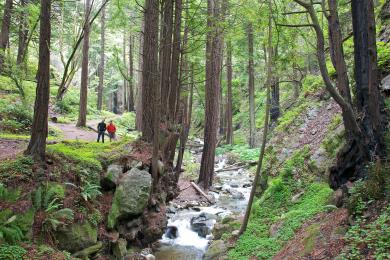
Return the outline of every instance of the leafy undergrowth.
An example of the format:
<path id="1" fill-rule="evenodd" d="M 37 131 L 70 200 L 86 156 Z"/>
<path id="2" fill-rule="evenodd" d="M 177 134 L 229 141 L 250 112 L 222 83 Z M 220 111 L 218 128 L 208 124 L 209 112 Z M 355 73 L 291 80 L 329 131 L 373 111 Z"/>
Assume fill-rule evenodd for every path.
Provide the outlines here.
<path id="1" fill-rule="evenodd" d="M 75 223 L 89 223 L 93 229 L 97 230 L 100 225 L 105 221 L 103 214 L 107 214 L 107 206 L 112 204 L 108 198 L 113 195 L 102 194 L 100 187 L 100 174 L 107 164 L 131 152 L 132 142 L 134 140 L 126 137 L 117 142 L 103 143 L 75 141 L 66 141 L 48 146 L 48 151 L 47 155 L 48 161 L 47 169 L 40 169 L 30 157 L 20 156 L 12 160 L 0 161 L 0 259 L 22 259 L 22 256 L 32 259 L 69 259 L 70 254 L 56 249 L 56 239 L 53 235 L 57 229 Z"/>
<path id="2" fill-rule="evenodd" d="M 229 252 L 229 259 L 248 259 L 249 256 L 255 256 L 261 259 L 268 259 L 277 253 L 287 241 L 293 237 L 295 231 L 301 227 L 303 223 L 311 218 L 315 215 L 326 210 L 326 204 L 332 191 L 327 183 L 323 182 L 317 182 L 314 177 L 309 175 L 307 171 L 307 167 L 306 156 L 308 151 L 303 150 L 296 153 L 286 162 L 279 176 L 269 181 L 269 186 L 261 198 L 256 200 L 254 203 L 251 216 L 247 230 L 239 239 L 234 249 Z"/>

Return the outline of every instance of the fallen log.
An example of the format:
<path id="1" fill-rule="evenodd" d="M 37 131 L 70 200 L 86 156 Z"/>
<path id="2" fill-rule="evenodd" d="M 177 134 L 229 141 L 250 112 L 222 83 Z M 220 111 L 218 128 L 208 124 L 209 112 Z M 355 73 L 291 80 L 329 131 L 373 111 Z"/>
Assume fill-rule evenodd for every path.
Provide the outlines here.
<path id="1" fill-rule="evenodd" d="M 87 128 L 95 132 L 96 133 L 98 133 L 98 131 L 94 128 L 90 126 L 86 126 Z M 109 137 L 109 136 L 105 131 L 105 136 Z"/>
<path id="2" fill-rule="evenodd" d="M 214 171 L 216 172 L 220 172 L 233 171 L 241 169 L 245 167 L 246 166 L 238 166 L 240 167 L 235 167 L 231 168 L 233 167 L 228 167 Z"/>
<path id="3" fill-rule="evenodd" d="M 191 184 L 196 190 L 197 191 L 208 200 L 208 202 L 212 204 L 213 203 L 210 198 L 206 195 L 200 187 L 193 182 L 191 182 Z"/>

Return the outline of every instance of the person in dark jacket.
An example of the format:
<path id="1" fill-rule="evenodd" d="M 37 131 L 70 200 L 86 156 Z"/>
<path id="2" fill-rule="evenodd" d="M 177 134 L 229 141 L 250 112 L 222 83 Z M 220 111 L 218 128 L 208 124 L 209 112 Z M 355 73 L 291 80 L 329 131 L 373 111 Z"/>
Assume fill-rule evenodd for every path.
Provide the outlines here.
<path id="1" fill-rule="evenodd" d="M 102 139 L 102 143 L 104 143 L 104 137 L 106 129 L 106 126 L 104 118 L 98 125 L 97 129 L 98 131 L 98 135 L 97 142 L 101 141 L 100 140 L 100 136 Z"/>

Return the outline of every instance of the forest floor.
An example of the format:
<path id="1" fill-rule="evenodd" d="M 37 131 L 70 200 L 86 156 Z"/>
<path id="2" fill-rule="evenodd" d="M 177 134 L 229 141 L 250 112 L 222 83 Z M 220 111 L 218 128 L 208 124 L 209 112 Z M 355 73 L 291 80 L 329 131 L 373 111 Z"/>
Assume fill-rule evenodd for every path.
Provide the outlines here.
<path id="1" fill-rule="evenodd" d="M 49 122 L 49 126 L 53 126 L 57 128 L 61 131 L 62 136 L 55 140 L 51 140 L 53 141 L 74 140 L 95 141 L 97 137 L 97 133 L 87 128 L 76 127 L 74 123 L 67 124 L 61 123 L 57 123 Z M 16 134 L 15 137 L 11 136 L 6 138 L 0 138 L 0 160 L 5 160 L 14 158 L 23 151 L 27 148 L 28 143 L 29 139 L 19 139 Z M 92 120 L 87 123 L 87 127 L 95 128 L 100 120 Z M 108 140 L 108 137 L 105 138 Z"/>

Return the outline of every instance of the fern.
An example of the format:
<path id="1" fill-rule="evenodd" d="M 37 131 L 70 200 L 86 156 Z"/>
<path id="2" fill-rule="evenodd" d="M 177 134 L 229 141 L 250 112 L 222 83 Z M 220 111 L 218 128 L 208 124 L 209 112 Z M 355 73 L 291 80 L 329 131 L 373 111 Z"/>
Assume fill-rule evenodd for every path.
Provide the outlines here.
<path id="1" fill-rule="evenodd" d="M 12 217 L 11 217 L 6 221 L 2 224 L 0 224 L 0 241 L 4 241 L 8 243 L 13 244 L 17 242 L 22 240 L 24 236 L 22 231 L 19 226 L 15 223 L 16 217 L 14 214 Z"/>
<path id="2" fill-rule="evenodd" d="M 81 187 L 81 195 L 84 199 L 86 201 L 95 199 L 98 196 L 102 194 L 99 189 L 100 189 L 100 186 L 89 182 L 87 181 L 85 186 L 83 187 Z"/>

